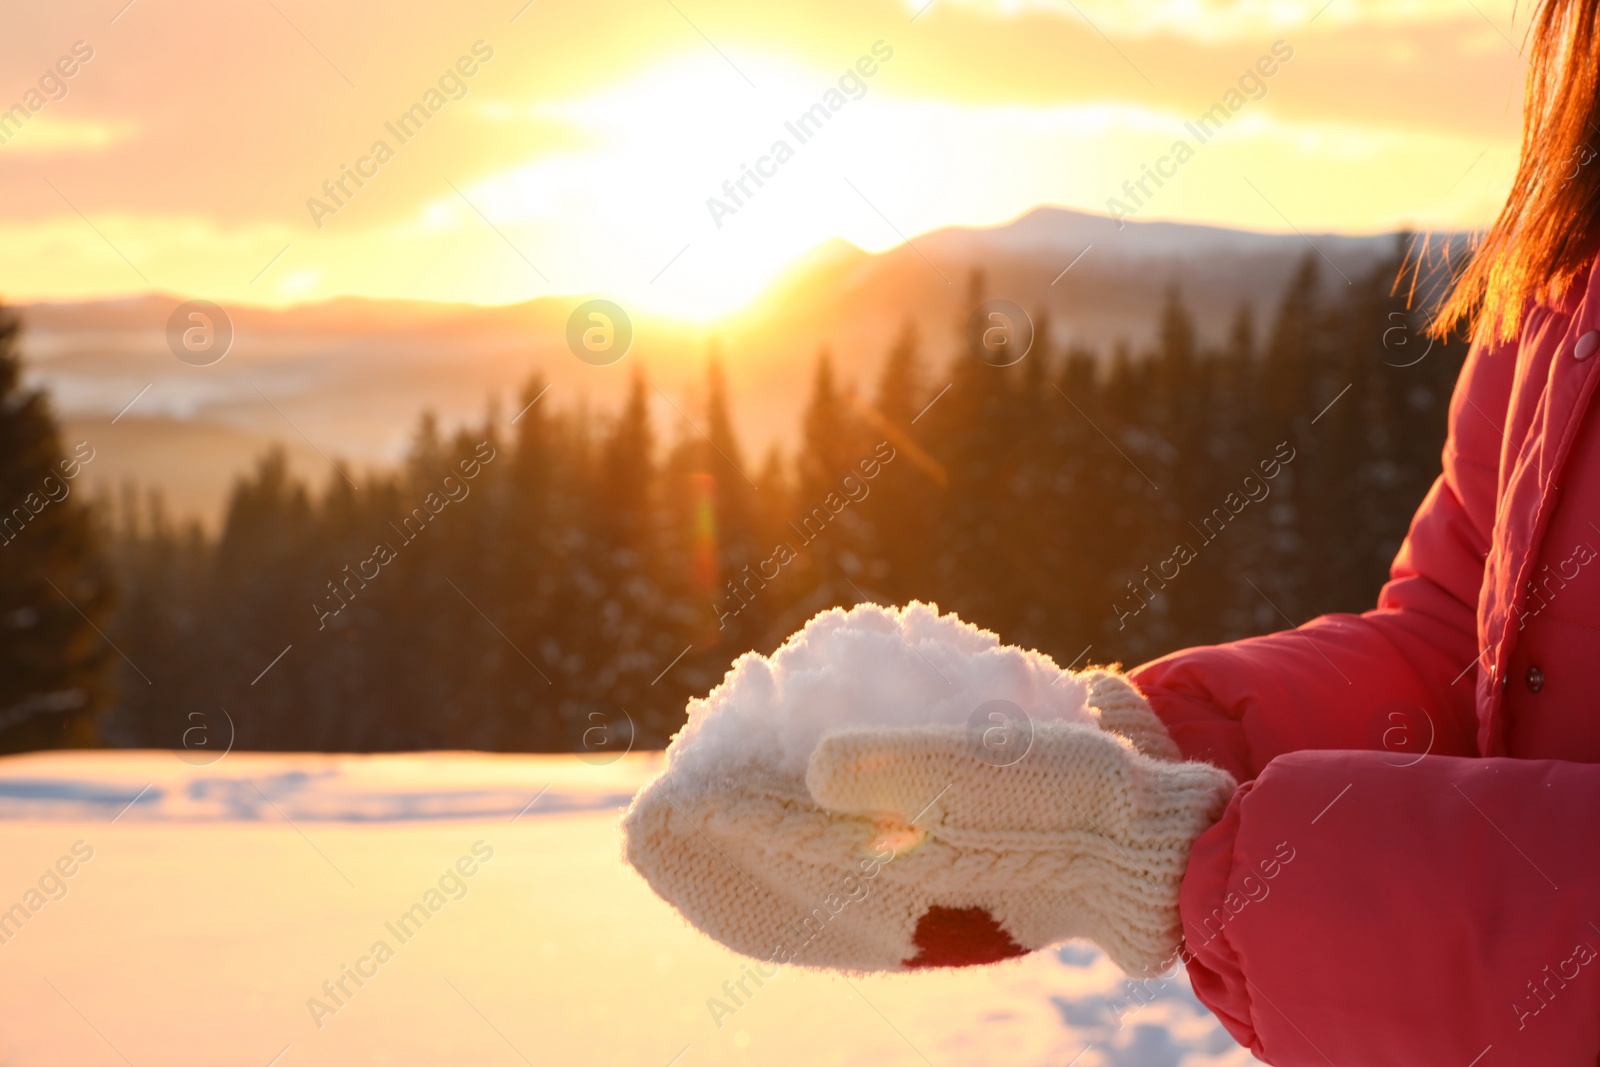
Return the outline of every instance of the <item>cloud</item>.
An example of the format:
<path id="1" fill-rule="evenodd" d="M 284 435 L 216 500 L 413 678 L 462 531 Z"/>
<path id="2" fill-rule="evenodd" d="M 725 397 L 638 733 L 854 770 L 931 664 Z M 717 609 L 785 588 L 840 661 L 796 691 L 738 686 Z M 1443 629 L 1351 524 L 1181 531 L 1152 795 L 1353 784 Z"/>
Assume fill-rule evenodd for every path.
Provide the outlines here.
<path id="1" fill-rule="evenodd" d="M 905 8 L 913 14 L 921 10 L 918 22 L 937 14 L 937 8 L 962 8 L 998 17 L 1011 18 L 1040 13 L 1090 24 L 1104 34 L 1136 38 L 1167 34 L 1204 41 L 1255 40 L 1286 32 L 1305 31 L 1315 21 L 1327 29 L 1337 26 L 1394 26 L 1452 22 L 1463 18 L 1459 0 L 1131 0 L 932 0 L 901 0 Z M 1513 6 L 1509 1 L 1482 4 L 1483 17 L 1511 37 Z"/>
<path id="2" fill-rule="evenodd" d="M 101 153 L 116 145 L 131 140 L 138 134 L 138 124 L 128 121 L 77 120 L 50 116 L 37 119 L 0 147 L 0 153 L 44 156 L 74 153 Z"/>

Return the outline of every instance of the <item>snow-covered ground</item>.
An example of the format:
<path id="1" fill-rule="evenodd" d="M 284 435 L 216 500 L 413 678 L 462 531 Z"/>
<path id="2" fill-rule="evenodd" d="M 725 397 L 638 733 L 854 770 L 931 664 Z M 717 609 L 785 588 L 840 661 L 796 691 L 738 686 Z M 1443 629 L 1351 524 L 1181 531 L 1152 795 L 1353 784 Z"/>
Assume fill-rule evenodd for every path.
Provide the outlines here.
<path id="1" fill-rule="evenodd" d="M 743 978 L 742 960 L 690 929 L 620 861 L 617 813 L 657 764 L 650 754 L 599 766 L 574 758 L 449 753 L 366 757 L 234 753 L 203 767 L 196 752 L 34 754 L 0 761 L 0 1061 L 4 1067 L 78 1065 L 296 1067 L 303 1064 L 494 1065 L 924 1064 L 1047 1065 L 1057 1067 L 1232 1067 L 1252 1063 L 1178 978 L 1135 998 L 1118 972 L 1094 949 L 1078 944 L 990 968 L 865 979 L 788 970 L 734 1002 L 723 985 Z M 707 1002 L 738 1007 L 718 1025 Z"/>

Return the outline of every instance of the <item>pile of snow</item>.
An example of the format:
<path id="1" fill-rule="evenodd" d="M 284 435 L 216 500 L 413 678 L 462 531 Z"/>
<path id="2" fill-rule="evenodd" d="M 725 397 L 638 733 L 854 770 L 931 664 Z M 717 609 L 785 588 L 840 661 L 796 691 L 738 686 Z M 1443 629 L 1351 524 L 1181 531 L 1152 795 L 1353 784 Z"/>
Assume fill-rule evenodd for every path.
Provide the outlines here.
<path id="1" fill-rule="evenodd" d="M 769 657 L 752 652 L 739 657 L 719 686 L 688 704 L 688 721 L 669 746 L 667 758 L 670 771 L 708 776 L 753 762 L 790 775 L 803 775 L 811 753 L 825 732 L 850 725 L 906 726 L 936 724 L 969 724 L 980 707 L 993 700 L 1008 701 L 1022 710 L 1030 721 L 1094 721 L 1086 705 L 1087 686 L 1040 652 L 1002 644 L 996 634 L 964 622 L 953 613 L 941 614 L 935 605 L 915 601 L 902 609 L 869 604 L 820 612 Z"/>

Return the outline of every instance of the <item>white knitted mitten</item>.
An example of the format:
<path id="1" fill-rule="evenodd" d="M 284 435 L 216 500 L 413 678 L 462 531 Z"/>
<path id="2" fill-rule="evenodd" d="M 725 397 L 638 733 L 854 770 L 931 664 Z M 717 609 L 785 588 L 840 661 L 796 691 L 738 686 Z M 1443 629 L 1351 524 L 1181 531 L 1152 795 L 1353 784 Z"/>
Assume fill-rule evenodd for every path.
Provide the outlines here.
<path id="1" fill-rule="evenodd" d="M 1180 752 L 1164 725 L 1143 696 L 1123 674 L 1111 669 L 1093 668 L 1077 676 L 1089 685 L 1088 705 L 1099 712 L 1099 725 L 1104 730 L 1127 738 L 1143 753 L 1157 759 L 1176 760 L 1180 758 Z"/>
<path id="2" fill-rule="evenodd" d="M 997 767 L 960 725 L 844 729 L 829 732 L 814 751 L 803 782 L 751 765 L 677 795 L 666 775 L 642 790 L 624 820 L 628 858 L 658 892 L 703 931 L 729 947 L 760 960 L 864 971 L 885 971 L 994 962 L 1076 937 L 1090 938 L 1131 975 L 1164 969 L 1179 942 L 1178 892 L 1192 841 L 1219 817 L 1236 784 L 1226 772 L 1206 764 L 1154 758 L 1134 747 L 1133 735 L 1163 755 L 1176 755 L 1158 722 L 1142 720 L 1122 689 L 1144 704 L 1127 683 L 1096 679 L 1102 727 L 1068 722 L 1039 722 L 1025 758 Z"/>

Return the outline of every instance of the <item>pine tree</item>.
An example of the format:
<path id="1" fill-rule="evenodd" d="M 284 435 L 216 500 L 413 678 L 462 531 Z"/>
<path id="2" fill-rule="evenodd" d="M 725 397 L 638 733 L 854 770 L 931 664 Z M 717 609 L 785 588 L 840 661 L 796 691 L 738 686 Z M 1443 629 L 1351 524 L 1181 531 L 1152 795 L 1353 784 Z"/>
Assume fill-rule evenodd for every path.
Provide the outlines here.
<path id="1" fill-rule="evenodd" d="M 870 525 L 847 491 L 846 477 L 859 477 L 858 465 L 871 457 L 867 434 L 857 413 L 847 401 L 846 392 L 836 383 L 831 354 L 823 349 L 816 363 L 811 394 L 803 415 L 801 449 L 796 464 L 796 510 L 788 523 L 799 558 L 796 567 L 811 595 L 801 602 L 813 611 L 834 604 L 853 604 L 868 592 L 862 581 L 872 584 L 864 566 L 872 551 Z"/>
<path id="2" fill-rule="evenodd" d="M 755 497 L 760 490 L 745 472 L 745 460 L 733 426 L 721 362 L 714 353 L 707 366 L 706 438 L 696 446 L 690 496 L 695 505 L 692 572 L 697 581 L 704 575 L 703 599 L 740 609 L 727 630 L 719 623 L 696 632 L 704 634 L 703 646 L 734 654 L 754 646 L 772 616 L 774 598 L 766 595 L 768 588 L 778 580 L 765 575 L 782 573 L 756 538 Z"/>
<path id="3" fill-rule="evenodd" d="M 1041 560 L 1043 582 L 1052 598 L 1053 642 L 1064 666 L 1082 655 L 1097 663 L 1117 658 L 1133 622 L 1119 623 L 1118 607 L 1131 612 L 1128 592 L 1118 580 L 1128 546 L 1119 543 L 1125 506 L 1121 501 L 1124 460 L 1108 445 L 1090 418 L 1103 424 L 1106 416 L 1106 389 L 1095 354 L 1081 348 L 1070 350 L 1044 389 L 1049 413 L 1040 436 L 1047 479 L 1039 506 L 1051 541 Z"/>
<path id="4" fill-rule="evenodd" d="M 601 446 L 593 527 L 600 556 L 596 572 L 604 597 L 596 621 L 592 654 L 596 667 L 585 690 L 587 702 L 569 711 L 569 723 L 576 728 L 593 712 L 609 717 L 624 710 L 642 735 L 664 741 L 676 724 L 679 709 L 671 691 L 650 684 L 683 648 L 666 598 L 659 550 L 662 538 L 656 495 L 655 439 L 649 414 L 648 385 L 643 371 L 636 366 L 624 407 Z"/>
<path id="5" fill-rule="evenodd" d="M 866 573 L 870 582 L 892 601 L 903 603 L 916 599 L 931 600 L 938 596 L 932 582 L 933 537 L 932 532 L 947 474 L 928 452 L 921 416 L 934 398 L 924 384 L 926 373 L 915 326 L 908 320 L 888 353 L 878 381 L 873 406 L 875 417 L 870 435 L 874 444 L 886 442 L 897 457 L 867 483 L 871 497 L 863 502 L 863 512 L 872 522 L 874 552 Z"/>
<path id="6" fill-rule="evenodd" d="M 206 744 L 223 751 L 230 737 L 212 683 L 207 644 L 215 632 L 198 611 L 211 577 L 211 556 L 214 546 L 195 521 L 178 528 L 166 520 L 158 491 L 152 490 L 142 498 L 127 485 L 119 507 L 103 506 L 104 534 L 118 586 L 117 605 L 105 628 L 130 662 L 154 667 L 161 685 L 147 685 L 132 671 L 119 687 L 117 703 L 105 719 L 104 743 L 120 746 L 186 748 L 199 753 Z"/>
<path id="7" fill-rule="evenodd" d="M 1208 454 L 1237 484 L 1229 486 L 1234 492 L 1245 486 L 1255 493 L 1242 522 L 1230 524 L 1227 539 L 1215 546 L 1207 545 L 1203 564 L 1224 580 L 1209 593 L 1213 597 L 1210 624 L 1205 632 L 1218 634 L 1214 640 L 1237 639 L 1258 631 L 1257 616 L 1272 609 L 1250 585 L 1262 586 L 1266 579 L 1263 561 L 1269 558 L 1276 516 L 1282 501 L 1278 477 L 1266 477 L 1276 459 L 1273 451 L 1260 451 L 1255 428 L 1262 419 L 1261 370 L 1251 306 L 1242 303 L 1235 312 L 1225 344 L 1215 362 L 1213 440 Z"/>
<path id="8" fill-rule="evenodd" d="M 495 517 L 496 527 L 487 542 L 498 588 L 504 591 L 506 649 L 500 658 L 494 690 L 505 703 L 497 747 L 564 752 L 569 746 L 563 703 L 575 686 L 568 672 L 579 659 L 573 639 L 578 629 L 569 622 L 598 612 L 598 588 L 583 531 L 578 481 L 586 459 L 545 394 L 549 384 L 538 374 L 523 387 L 509 455 L 496 473 L 506 501 Z"/>
<path id="9" fill-rule="evenodd" d="M 1279 630 L 1286 616 L 1296 625 L 1314 615 L 1316 600 L 1306 562 L 1316 559 L 1320 538 L 1317 524 L 1325 513 L 1319 510 L 1317 495 L 1320 479 L 1314 467 L 1311 434 L 1320 406 L 1334 396 L 1330 391 L 1317 404 L 1317 385 L 1326 361 L 1328 342 L 1324 332 L 1330 312 L 1320 297 L 1320 274 L 1316 255 L 1309 252 L 1301 261 L 1282 296 L 1262 355 L 1258 417 L 1252 435 L 1251 452 L 1259 457 L 1292 456 L 1274 480 L 1274 506 L 1271 510 L 1272 533 L 1262 560 L 1255 619 L 1257 633 Z"/>
<path id="10" fill-rule="evenodd" d="M 927 414 L 924 434 L 930 451 L 945 473 L 946 483 L 932 532 L 932 579 L 940 605 L 984 626 L 999 627 L 1006 624 L 1008 556 L 1017 549 L 1005 542 L 1010 529 L 1003 512 L 1004 472 L 1017 435 L 1004 424 L 1011 416 L 1017 367 L 999 368 L 981 360 L 969 345 L 967 326 L 984 298 L 985 282 L 982 270 L 969 274 L 964 312 L 956 321 L 956 333 L 945 375 L 950 389 Z"/>
<path id="11" fill-rule="evenodd" d="M 236 718 L 240 748 L 302 748 L 303 724 L 300 720 L 316 702 L 298 672 L 299 658 L 264 670 L 302 633 L 315 632 L 318 604 L 336 610 L 345 602 L 332 574 L 318 557 L 313 504 L 305 485 L 291 475 L 283 449 L 275 447 L 262 457 L 253 473 L 236 481 L 226 509 L 222 532 L 212 559 L 211 574 L 199 612 L 206 620 L 203 648 L 216 689 L 214 698 Z"/>
<path id="12" fill-rule="evenodd" d="M 99 632 L 111 604 L 111 586 L 77 476 L 95 454 L 92 442 L 79 442 L 69 455 L 62 448 L 56 421 L 43 394 L 22 387 L 18 320 L 0 310 L 0 508 L 0 594 L 0 738 L 0 751 L 89 744 L 95 739 L 97 714 L 108 704 L 112 650 Z M 132 685 L 152 684 L 133 664 L 127 664 Z"/>
<path id="13" fill-rule="evenodd" d="M 1269 520 L 1260 505 L 1267 491 L 1241 433 L 1250 375 L 1250 344 L 1236 334 L 1248 326 L 1236 321 L 1233 351 L 1200 350 L 1189 313 L 1174 288 L 1164 309 L 1157 361 L 1161 401 L 1155 416 L 1168 451 L 1164 459 L 1160 498 L 1166 507 L 1168 539 L 1151 545 L 1149 565 L 1162 584 L 1165 603 L 1163 645 L 1182 639 L 1180 635 L 1210 632 L 1249 587 L 1233 565 L 1250 557 L 1246 547 Z"/>

